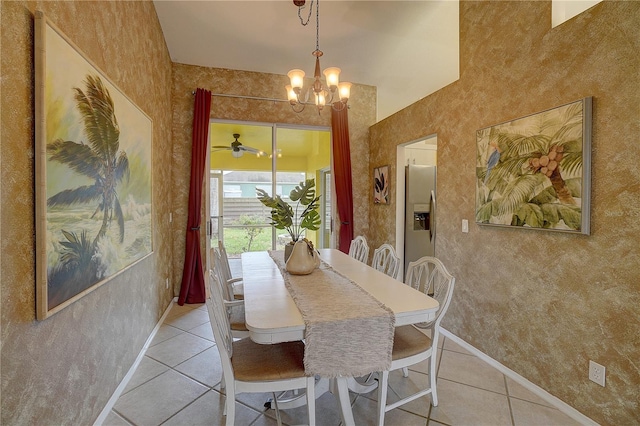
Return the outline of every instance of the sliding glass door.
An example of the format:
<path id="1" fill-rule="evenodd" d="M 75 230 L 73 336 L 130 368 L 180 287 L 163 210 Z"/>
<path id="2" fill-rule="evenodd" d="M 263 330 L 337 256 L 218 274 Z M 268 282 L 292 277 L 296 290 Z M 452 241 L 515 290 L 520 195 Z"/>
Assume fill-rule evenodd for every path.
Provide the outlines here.
<path id="1" fill-rule="evenodd" d="M 324 169 L 320 171 L 319 188 L 319 194 L 321 194 L 321 207 L 320 212 L 322 219 L 322 223 L 317 246 L 320 248 L 330 248 L 334 245 L 332 244 L 333 214 L 331 201 L 332 187 L 332 177 L 330 167 Z"/>
<path id="2" fill-rule="evenodd" d="M 270 195 L 277 194 L 288 202 L 290 191 L 303 180 L 315 179 L 317 195 L 322 194 L 327 172 L 330 168 L 330 131 L 326 129 L 293 127 L 272 124 L 220 121 L 211 122 L 210 132 L 211 160 L 211 176 L 216 176 L 216 180 L 210 180 L 209 197 L 214 198 L 213 191 L 219 186 L 217 192 L 220 202 L 218 214 L 209 202 L 209 215 L 213 229 L 218 222 L 220 227 L 211 236 L 212 245 L 217 245 L 218 238 L 223 241 L 230 257 L 238 256 L 244 251 L 259 251 L 271 249 L 282 249 L 289 239 L 287 231 L 273 228 L 270 223 L 270 209 L 261 204 L 256 195 L 256 188 L 263 189 Z M 307 233 L 306 237 L 318 244 L 326 245 L 327 236 L 323 231 L 328 226 L 324 222 L 331 217 L 331 213 L 321 215 L 323 223 L 320 231 Z M 330 196 L 324 196 L 323 208 L 331 212 Z"/>

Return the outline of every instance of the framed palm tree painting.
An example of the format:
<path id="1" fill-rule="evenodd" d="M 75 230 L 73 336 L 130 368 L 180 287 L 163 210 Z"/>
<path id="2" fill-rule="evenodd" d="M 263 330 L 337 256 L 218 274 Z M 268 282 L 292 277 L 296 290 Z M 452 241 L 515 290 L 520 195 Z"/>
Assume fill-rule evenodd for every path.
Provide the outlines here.
<path id="1" fill-rule="evenodd" d="M 590 234 L 590 174 L 592 97 L 582 99 L 528 116 L 482 129 L 477 131 L 476 184 L 476 223 L 483 225 L 505 226 L 586 234 Z"/>
<path id="2" fill-rule="evenodd" d="M 41 12 L 37 12 L 35 21 L 36 69 L 36 284 L 36 310 L 38 319 L 44 319 L 74 302 L 134 264 L 152 253 L 151 178 L 152 154 L 152 123 L 149 117 L 128 98 L 57 29 Z"/>

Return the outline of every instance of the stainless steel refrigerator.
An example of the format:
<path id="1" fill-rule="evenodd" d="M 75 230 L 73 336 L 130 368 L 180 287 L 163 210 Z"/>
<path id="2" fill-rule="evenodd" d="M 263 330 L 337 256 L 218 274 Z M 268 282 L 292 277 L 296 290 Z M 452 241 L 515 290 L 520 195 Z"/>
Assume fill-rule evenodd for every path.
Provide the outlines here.
<path id="1" fill-rule="evenodd" d="M 404 255 L 404 266 L 405 278 L 409 262 L 414 261 L 424 256 L 434 256 L 435 244 L 436 184 L 436 166 L 408 165 L 405 169 L 405 232 Z"/>

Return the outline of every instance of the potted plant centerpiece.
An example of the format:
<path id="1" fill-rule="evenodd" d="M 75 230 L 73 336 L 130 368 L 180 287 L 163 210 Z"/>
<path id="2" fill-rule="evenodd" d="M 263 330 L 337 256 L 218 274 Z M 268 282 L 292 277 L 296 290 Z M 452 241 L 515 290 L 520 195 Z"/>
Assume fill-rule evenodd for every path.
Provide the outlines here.
<path id="1" fill-rule="evenodd" d="M 286 230 L 289 234 L 292 241 L 285 245 L 285 263 L 290 254 L 294 244 L 301 238 L 304 231 L 307 230 L 315 231 L 319 229 L 321 224 L 321 220 L 318 210 L 320 196 L 315 195 L 315 179 L 308 179 L 298 184 L 290 193 L 290 200 L 295 203 L 295 209 L 278 195 L 274 197 L 269 196 L 267 192 L 261 189 L 256 188 L 257 195 L 260 202 L 271 209 L 270 215 L 271 225 L 277 229 Z"/>

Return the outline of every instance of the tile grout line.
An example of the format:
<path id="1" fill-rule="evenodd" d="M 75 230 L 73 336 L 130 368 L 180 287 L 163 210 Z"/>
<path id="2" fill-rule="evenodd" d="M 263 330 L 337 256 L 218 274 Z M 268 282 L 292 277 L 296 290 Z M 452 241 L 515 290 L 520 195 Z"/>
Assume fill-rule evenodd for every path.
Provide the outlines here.
<path id="1" fill-rule="evenodd" d="M 441 378 L 439 377 L 440 367 L 441 369 L 442 358 L 444 354 L 444 349 L 446 337 L 440 333 L 442 340 L 442 345 L 439 349 L 436 342 L 436 373 L 435 371 L 436 377 L 436 390 L 437 388 L 437 383 Z M 427 418 L 427 426 L 428 426 L 431 421 L 437 422 L 441 424 L 446 425 L 447 424 L 431 418 L 431 417 L 434 406 L 430 402 Z M 437 362 L 438 356 L 438 348 L 440 353 L 440 362 Z M 434 374 L 434 372 L 430 372 L 430 374 Z M 443 379 L 446 380 L 448 379 Z"/>
<path id="2" fill-rule="evenodd" d="M 515 426 L 515 421 L 511 402 L 511 398 L 509 394 L 509 389 L 507 381 L 507 378 L 503 373 L 503 377 L 505 388 L 507 399 L 510 415 L 512 426 Z"/>
<path id="3" fill-rule="evenodd" d="M 195 328 L 202 326 L 207 322 L 194 327 L 189 330 L 185 330 L 169 324 L 166 324 L 181 331 L 179 333 L 159 343 L 167 342 L 183 334 L 187 334 L 207 341 L 213 343 L 213 345 L 196 354 L 195 354 L 174 366 L 171 366 L 162 361 L 145 354 L 148 358 L 165 366 L 169 369 L 161 374 L 163 374 L 170 370 L 207 388 L 208 390 L 174 413 L 159 424 L 161 425 L 167 422 L 181 412 L 212 391 L 227 398 L 227 393 L 214 388 L 222 382 L 220 381 L 211 386 L 198 380 L 198 379 L 190 376 L 176 369 L 180 365 L 190 360 L 215 346 L 216 344 L 215 340 L 210 340 L 191 332 Z M 269 414 L 255 410 L 256 409 L 239 401 L 235 402 L 258 414 L 258 417 L 251 423 L 253 424 L 259 421 L 261 416 L 265 416 L 266 418 L 273 419 Z M 158 375 L 133 388 L 129 392 L 158 377 Z M 115 410 L 114 411 L 121 417 L 134 426 L 138 426 L 128 420 L 120 413 Z M 200 307 L 192 309 L 193 310 L 201 309 Z M 188 315 L 188 312 L 183 313 Z"/>
<path id="4" fill-rule="evenodd" d="M 152 377 L 147 380 L 128 390 L 120 396 L 125 395 L 137 389 L 170 370 L 211 390 L 218 392 L 214 387 L 202 382 L 195 378 L 181 372 L 174 367 L 176 367 L 186 362 L 210 349 L 216 345 L 215 341 L 211 341 L 202 337 L 176 327 L 173 327 L 181 331 L 179 333 L 157 344 L 167 342 L 183 334 L 187 333 L 191 335 L 213 343 L 213 345 L 196 354 L 195 354 L 181 362 L 175 366 L 172 366 L 167 364 L 161 360 L 157 359 L 146 353 L 143 357 L 158 363 L 167 368 L 167 370 L 157 375 Z M 115 407 L 111 409 L 120 416 L 126 419 L 123 414 L 117 411 Z M 190 402 L 187 406 L 191 405 L 191 404 L 201 397 L 199 397 Z M 176 411 L 170 418 L 177 414 Z M 150 348 L 156 345 L 149 345 Z M 181 409 L 177 412 L 183 411 Z M 219 381 L 216 385 L 220 383 Z"/>
<path id="5" fill-rule="evenodd" d="M 164 424 L 173 418 L 178 414 L 187 408 L 206 395 L 211 391 L 218 392 L 214 389 L 209 387 L 209 390 L 205 392 L 201 395 L 191 401 L 186 405 L 174 413 L 169 417 L 163 421 L 157 426 L 159 426 Z M 226 394 L 225 397 L 226 399 Z"/>
<path id="6" fill-rule="evenodd" d="M 115 406 L 110 410 L 117 414 L 120 418 L 124 419 L 127 423 L 133 426 L 137 426 L 136 424 L 122 413 L 117 410 L 116 410 Z"/>

